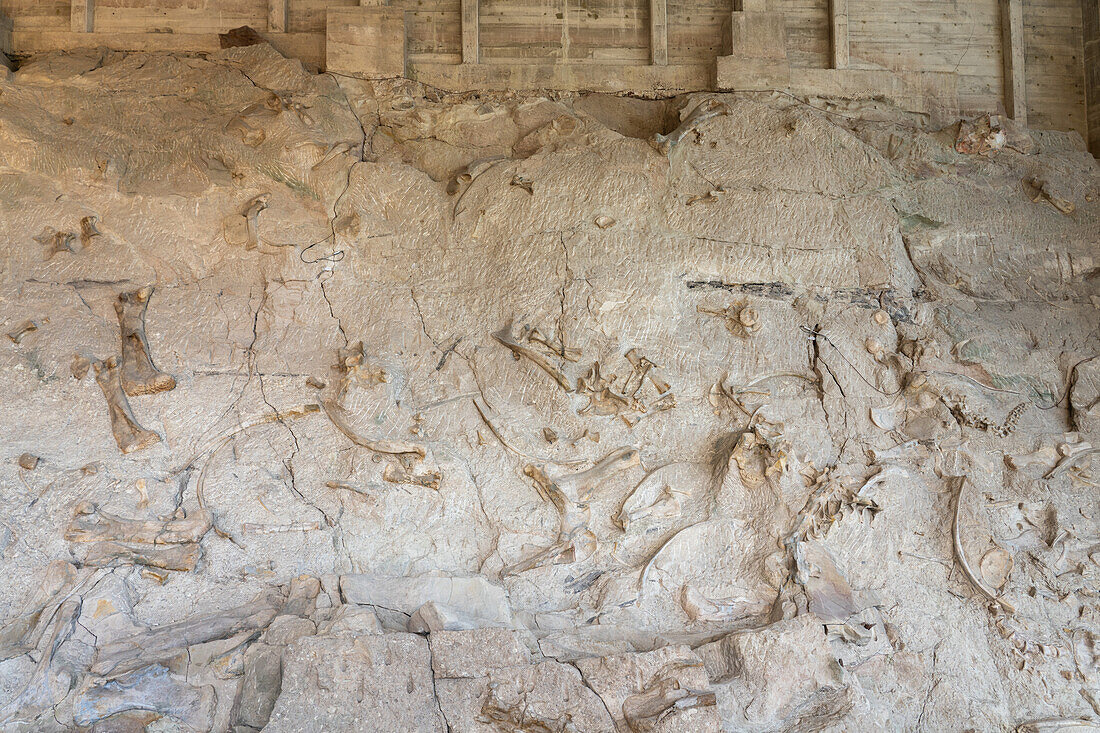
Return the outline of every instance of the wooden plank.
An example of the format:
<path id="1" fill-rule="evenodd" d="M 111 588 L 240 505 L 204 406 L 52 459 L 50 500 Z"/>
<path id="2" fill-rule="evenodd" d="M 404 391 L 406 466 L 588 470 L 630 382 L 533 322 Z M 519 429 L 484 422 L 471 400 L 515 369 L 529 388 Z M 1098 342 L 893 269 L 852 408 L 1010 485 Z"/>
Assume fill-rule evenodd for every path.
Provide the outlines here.
<path id="1" fill-rule="evenodd" d="M 668 64 L 668 27 L 667 0 L 650 0 L 649 4 L 650 14 L 649 20 L 650 40 L 650 62 L 654 65 L 659 65 L 663 66 Z"/>
<path id="2" fill-rule="evenodd" d="M 479 0 L 462 0 L 461 7 L 462 63 L 479 63 Z"/>
<path id="3" fill-rule="evenodd" d="M 88 33 L 93 32 L 94 24 L 94 0 L 71 0 L 70 13 L 70 17 L 71 31 L 75 33 Z"/>
<path id="4" fill-rule="evenodd" d="M 849 67 L 850 58 L 849 43 L 848 12 L 848 0 L 830 0 L 830 23 L 831 31 L 830 35 L 831 43 L 832 69 L 845 69 Z"/>
<path id="5" fill-rule="evenodd" d="M 1004 103 L 1006 114 L 1020 124 L 1027 125 L 1027 119 L 1024 32 L 1022 6 L 1022 0 L 1001 0 L 1002 49 L 1004 70 Z"/>
<path id="6" fill-rule="evenodd" d="M 404 76 L 406 66 L 406 48 L 405 11 L 400 8 L 386 7 L 349 7 L 329 8 L 327 15 L 326 54 L 326 67 L 328 71 L 367 78 L 388 78 Z"/>
<path id="7" fill-rule="evenodd" d="M 287 32 L 289 25 L 289 0 L 268 0 L 268 30 L 271 32 Z"/>

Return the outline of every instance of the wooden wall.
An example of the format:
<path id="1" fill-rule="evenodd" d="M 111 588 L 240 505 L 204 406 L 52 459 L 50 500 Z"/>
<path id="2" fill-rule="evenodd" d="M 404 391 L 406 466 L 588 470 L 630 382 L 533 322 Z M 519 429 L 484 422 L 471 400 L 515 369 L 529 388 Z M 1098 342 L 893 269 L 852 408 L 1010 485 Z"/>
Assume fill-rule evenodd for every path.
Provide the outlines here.
<path id="1" fill-rule="evenodd" d="M 848 0 L 850 64 L 853 68 L 956 72 L 960 107 L 966 112 L 1001 111 L 1005 100 L 1000 0 Z M 480 0 L 480 61 L 486 64 L 566 62 L 619 65 L 649 64 L 649 0 Z M 1097 0 L 1022 0 L 1026 106 L 1032 126 L 1088 132 L 1082 5 Z M 215 34 L 243 24 L 268 32 L 268 0 L 94 0 L 94 34 L 128 33 L 134 48 L 188 48 L 187 34 L 195 34 L 194 51 L 217 46 Z M 714 64 L 716 57 L 730 53 L 730 13 L 746 0 L 667 0 L 668 64 Z M 406 11 L 409 63 L 455 64 L 462 60 L 461 0 L 365 0 L 362 4 L 399 6 Z M 756 6 L 784 15 L 787 57 L 793 70 L 830 68 L 830 0 L 757 0 Z M 72 47 L 70 0 L 0 0 L 0 11 L 13 19 L 15 52 L 19 52 L 21 39 L 34 50 Z M 284 52 L 309 49 L 311 63 L 323 59 L 326 9 L 360 4 L 360 0 L 288 0 L 287 37 L 273 40 Z"/>

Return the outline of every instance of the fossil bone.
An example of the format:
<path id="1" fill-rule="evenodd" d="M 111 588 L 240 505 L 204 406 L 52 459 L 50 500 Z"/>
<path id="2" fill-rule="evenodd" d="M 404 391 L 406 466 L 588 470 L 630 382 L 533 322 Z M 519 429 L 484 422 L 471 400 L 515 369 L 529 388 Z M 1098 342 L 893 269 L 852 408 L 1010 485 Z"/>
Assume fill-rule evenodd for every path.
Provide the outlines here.
<path id="1" fill-rule="evenodd" d="M 101 235 L 97 227 L 98 217 L 94 216 L 86 216 L 81 219 L 80 226 L 81 227 L 80 238 L 82 248 L 87 248 L 91 243 L 92 239 Z"/>
<path id="2" fill-rule="evenodd" d="M 21 323 L 12 330 L 7 333 L 8 338 L 15 344 L 20 344 L 25 336 L 38 330 L 37 324 L 30 320 L 28 320 Z"/>
<path id="3" fill-rule="evenodd" d="M 211 527 L 211 516 L 208 511 L 200 509 L 192 513 L 190 517 L 159 521 L 122 518 L 102 511 L 92 502 L 84 501 L 77 505 L 74 517 L 65 536 L 69 542 L 93 542 L 109 540 L 120 542 L 156 544 L 185 544 L 199 541 Z"/>
<path id="4" fill-rule="evenodd" d="M 35 470 L 40 462 L 40 458 L 30 453 L 22 453 L 17 460 L 17 463 L 22 469 L 30 471 Z"/>
<path id="5" fill-rule="evenodd" d="M 242 633 L 257 633 L 268 625 L 285 602 L 281 593 L 266 591 L 249 603 L 210 615 L 193 616 L 182 621 L 145 630 L 128 637 L 102 643 L 97 648 L 96 655 L 90 670 L 93 674 L 113 677 L 155 664 L 164 664 L 185 651 L 188 646 L 226 638 Z"/>
<path id="6" fill-rule="evenodd" d="M 112 356 L 106 360 L 93 362 L 96 380 L 107 401 L 112 431 L 121 452 L 125 454 L 151 446 L 162 440 L 157 433 L 141 428 L 133 414 L 123 389 L 117 357 Z"/>
<path id="7" fill-rule="evenodd" d="M 122 350 L 121 383 L 126 394 L 131 396 L 151 394 L 174 389 L 176 385 L 175 378 L 156 369 L 151 360 L 150 349 L 145 332 L 145 316 L 149 300 L 153 292 L 153 286 L 147 286 L 138 290 L 119 294 L 115 309 L 120 328 Z"/>
<path id="8" fill-rule="evenodd" d="M 153 666 L 109 681 L 98 680 L 82 688 L 76 695 L 73 706 L 74 722 L 80 726 L 90 726 L 100 720 L 124 711 L 149 711 L 179 720 L 193 730 L 202 731 L 210 730 L 214 722 L 216 696 L 213 686 L 195 687 L 171 675 L 168 669 L 160 665 Z"/>
<path id="9" fill-rule="evenodd" d="M 638 450 L 624 446 L 608 454 L 591 468 L 584 471 L 552 477 L 542 468 L 529 463 L 523 473 L 533 480 L 542 498 L 551 502 L 560 514 L 560 526 L 556 541 L 551 545 L 523 560 L 506 567 L 501 571 L 503 575 L 515 574 L 548 564 L 567 564 L 584 560 L 596 551 L 596 538 L 588 526 L 590 516 L 587 503 L 597 485 L 611 476 L 638 465 L 640 461 Z"/>
<path id="10" fill-rule="evenodd" d="M 55 255 L 60 252 L 66 252 L 73 253 L 73 248 L 72 243 L 76 236 L 72 232 L 62 231 L 57 231 L 47 226 L 40 235 L 34 237 L 35 241 L 46 246 L 47 250 L 45 254 L 45 259 L 50 260 Z"/>
<path id="11" fill-rule="evenodd" d="M 710 691 L 689 689 L 681 687 L 680 683 L 675 677 L 665 677 L 654 682 L 641 692 L 626 698 L 622 704 L 622 713 L 629 729 L 634 733 L 647 733 L 655 729 L 670 711 L 716 705 L 716 695 Z"/>
<path id="12" fill-rule="evenodd" d="M 966 480 L 966 476 L 954 476 L 947 479 L 954 489 L 956 495 L 952 523 L 952 537 L 955 557 L 968 580 L 978 591 L 990 601 L 998 605 L 1008 614 L 1015 614 L 1015 609 L 1007 601 L 1000 597 L 997 591 L 986 583 L 971 567 L 966 557 L 962 544 L 960 520 L 962 502 Z"/>
<path id="13" fill-rule="evenodd" d="M 493 338 L 512 352 L 515 359 L 526 358 L 545 372 L 567 393 L 573 392 L 573 388 L 561 370 L 556 367 L 546 358 L 541 354 L 533 349 L 518 342 L 513 334 L 513 324 L 510 320 L 504 327 L 492 334 Z"/>
<path id="14" fill-rule="evenodd" d="M 680 143 L 687 134 L 709 120 L 729 113 L 729 108 L 725 103 L 714 99 L 709 99 L 702 102 L 689 113 L 677 128 L 667 135 L 656 134 L 653 139 L 659 152 L 667 154 Z"/>

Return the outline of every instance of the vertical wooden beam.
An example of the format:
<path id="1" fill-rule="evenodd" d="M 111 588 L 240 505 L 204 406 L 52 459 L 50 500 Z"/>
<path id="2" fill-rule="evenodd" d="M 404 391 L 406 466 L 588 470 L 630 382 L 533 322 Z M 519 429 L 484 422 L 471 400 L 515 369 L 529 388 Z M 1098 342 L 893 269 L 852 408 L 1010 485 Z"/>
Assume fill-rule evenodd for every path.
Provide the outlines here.
<path id="1" fill-rule="evenodd" d="M 850 66 L 848 0 L 830 0 L 831 50 L 832 69 L 846 69 Z"/>
<path id="2" fill-rule="evenodd" d="M 1022 13 L 1022 0 L 1001 0 L 1002 45 L 1004 72 L 1004 104 L 1007 115 L 1018 123 L 1024 126 L 1027 122 L 1024 27 Z"/>
<path id="3" fill-rule="evenodd" d="M 289 0 L 268 0 L 268 32 L 287 32 L 289 23 Z"/>
<path id="4" fill-rule="evenodd" d="M 667 0 L 650 0 L 650 31 L 651 53 L 651 65 L 668 65 L 668 45 Z"/>
<path id="5" fill-rule="evenodd" d="M 474 64 L 479 63 L 479 0 L 462 0 L 461 5 L 462 60 L 465 64 Z"/>
<path id="6" fill-rule="evenodd" d="M 89 33 L 93 31 L 94 21 L 94 0 L 71 0 L 70 16 L 71 24 L 71 31 L 75 33 Z"/>
<path id="7" fill-rule="evenodd" d="M 1089 150 L 1096 156 L 1100 157 L 1100 0 L 1082 0 L 1083 27 L 1084 71 L 1086 98 L 1086 120 Z"/>

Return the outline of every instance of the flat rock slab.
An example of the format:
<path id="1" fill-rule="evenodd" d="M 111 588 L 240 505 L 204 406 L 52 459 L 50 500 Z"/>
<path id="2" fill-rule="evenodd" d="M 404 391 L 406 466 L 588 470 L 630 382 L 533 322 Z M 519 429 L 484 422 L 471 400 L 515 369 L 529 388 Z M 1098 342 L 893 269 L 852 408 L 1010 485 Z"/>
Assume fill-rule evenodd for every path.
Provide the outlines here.
<path id="1" fill-rule="evenodd" d="M 430 654 L 426 640 L 414 634 L 371 635 L 354 638 L 311 637 L 299 641 L 288 648 L 283 657 L 283 687 L 266 730 L 279 733 L 324 731 L 328 733 L 373 731 L 442 732 L 447 729 L 434 695 Z"/>

